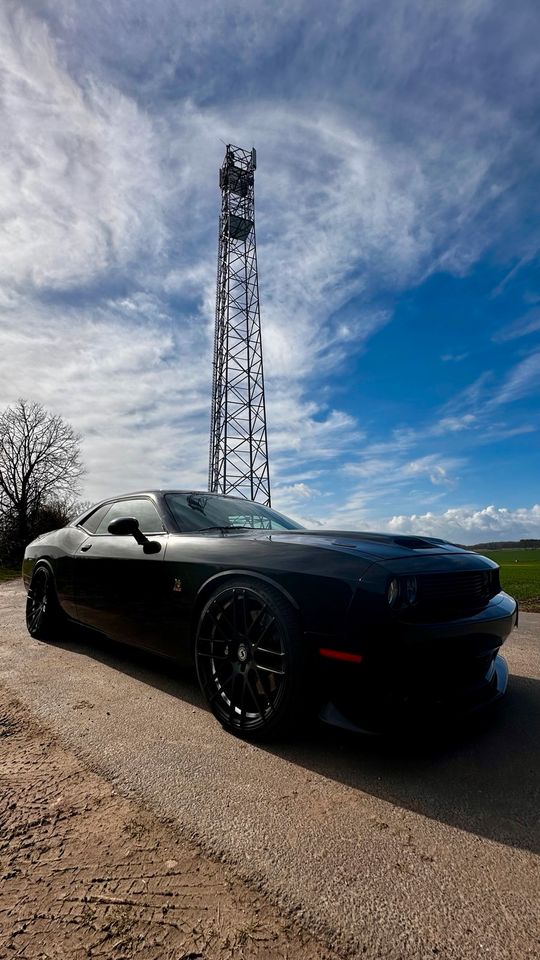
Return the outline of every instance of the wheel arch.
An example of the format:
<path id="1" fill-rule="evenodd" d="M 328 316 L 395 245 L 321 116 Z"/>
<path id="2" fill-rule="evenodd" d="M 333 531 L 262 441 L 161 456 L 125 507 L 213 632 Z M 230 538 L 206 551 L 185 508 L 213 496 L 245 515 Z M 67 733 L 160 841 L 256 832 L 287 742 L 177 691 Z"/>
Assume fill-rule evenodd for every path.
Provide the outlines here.
<path id="1" fill-rule="evenodd" d="M 191 640 L 194 642 L 198 620 L 204 605 L 216 588 L 240 577 L 251 580 L 254 585 L 260 584 L 269 586 L 276 590 L 291 604 L 302 624 L 301 609 L 296 599 L 279 582 L 264 574 L 247 569 L 235 569 L 220 572 L 211 576 L 201 585 L 197 593 L 193 607 L 191 623 Z"/>
<path id="2" fill-rule="evenodd" d="M 35 571 L 40 567 L 43 566 L 47 568 L 52 576 L 56 586 L 54 565 L 53 564 L 52 559 L 47 556 L 40 556 L 35 559 L 30 570 L 23 570 L 23 578 L 28 589 Z"/>

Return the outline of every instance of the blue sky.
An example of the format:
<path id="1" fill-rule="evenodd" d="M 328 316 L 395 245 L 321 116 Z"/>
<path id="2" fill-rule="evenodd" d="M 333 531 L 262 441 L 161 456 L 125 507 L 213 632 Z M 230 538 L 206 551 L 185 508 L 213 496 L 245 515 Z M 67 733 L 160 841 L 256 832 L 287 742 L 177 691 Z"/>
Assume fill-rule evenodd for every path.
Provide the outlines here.
<path id="1" fill-rule="evenodd" d="M 281 3 L 267 0 L 185 3 L 169 0 L 94 0 L 5 0 L 0 11 L 0 180 L 0 405 L 28 396 L 68 418 L 81 433 L 87 472 L 83 494 L 90 499 L 149 485 L 206 486 L 218 203 L 217 175 L 226 142 L 257 147 L 257 228 L 273 504 L 309 524 L 430 533 L 463 542 L 540 535 L 540 275 L 539 158 L 540 14 L 533 0 L 512 6 L 487 0 L 408 0 Z"/>

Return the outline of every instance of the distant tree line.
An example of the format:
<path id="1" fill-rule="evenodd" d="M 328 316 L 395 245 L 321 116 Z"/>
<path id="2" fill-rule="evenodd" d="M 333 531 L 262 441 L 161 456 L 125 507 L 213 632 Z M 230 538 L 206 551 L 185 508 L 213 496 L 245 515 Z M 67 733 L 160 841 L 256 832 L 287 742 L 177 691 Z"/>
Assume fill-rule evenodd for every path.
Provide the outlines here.
<path id="1" fill-rule="evenodd" d="M 540 548 L 540 539 L 520 539 L 522 540 L 508 541 L 495 541 L 476 544 L 470 549 L 478 550 L 519 549 L 535 549 Z"/>
<path id="2" fill-rule="evenodd" d="M 38 535 L 66 524 L 77 512 L 80 481 L 84 472 L 80 456 L 80 438 L 69 424 L 60 417 L 45 410 L 41 404 L 21 399 L 0 414 L 0 565 L 9 566 L 20 564 L 26 544 Z"/>

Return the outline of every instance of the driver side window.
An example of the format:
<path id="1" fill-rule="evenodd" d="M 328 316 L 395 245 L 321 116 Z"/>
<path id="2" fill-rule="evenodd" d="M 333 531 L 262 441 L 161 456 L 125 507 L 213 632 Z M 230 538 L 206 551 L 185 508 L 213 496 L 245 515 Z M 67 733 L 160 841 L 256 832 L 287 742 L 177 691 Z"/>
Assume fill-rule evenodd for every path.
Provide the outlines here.
<path id="1" fill-rule="evenodd" d="M 119 517 L 135 517 L 138 521 L 141 532 L 146 535 L 164 532 L 164 527 L 156 508 L 150 500 L 143 498 L 130 500 L 124 500 L 113 503 L 101 521 L 96 531 L 96 535 L 108 535 L 108 526 L 115 519 Z"/>

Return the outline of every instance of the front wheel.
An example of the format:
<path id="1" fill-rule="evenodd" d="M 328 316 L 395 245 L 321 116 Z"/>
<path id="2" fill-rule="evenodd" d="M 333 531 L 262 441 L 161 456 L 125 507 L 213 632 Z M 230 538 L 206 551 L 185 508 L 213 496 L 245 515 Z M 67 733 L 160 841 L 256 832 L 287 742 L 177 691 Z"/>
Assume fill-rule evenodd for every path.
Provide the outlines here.
<path id="1" fill-rule="evenodd" d="M 26 603 L 26 623 L 28 631 L 33 638 L 43 641 L 50 641 L 58 637 L 61 631 L 63 616 L 57 597 L 52 574 L 48 567 L 42 564 L 35 569 L 31 580 Z"/>
<path id="2" fill-rule="evenodd" d="M 282 595 L 271 587 L 239 578 L 218 588 L 203 608 L 196 633 L 195 654 L 197 673 L 202 690 L 213 713 L 225 729 L 244 738 L 257 739 L 291 732 L 304 720 L 309 709 L 309 660 L 295 611 Z"/>

